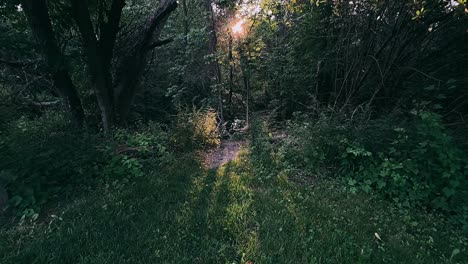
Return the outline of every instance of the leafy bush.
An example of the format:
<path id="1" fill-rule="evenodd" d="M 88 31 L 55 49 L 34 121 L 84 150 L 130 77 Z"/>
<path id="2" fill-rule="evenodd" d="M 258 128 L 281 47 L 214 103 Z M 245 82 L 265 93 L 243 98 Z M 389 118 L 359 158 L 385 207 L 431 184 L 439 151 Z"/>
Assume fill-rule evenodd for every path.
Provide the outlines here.
<path id="1" fill-rule="evenodd" d="M 205 110 L 204 108 L 199 110 L 195 110 L 191 112 L 179 112 L 175 129 L 174 130 L 172 140 L 175 146 L 179 149 L 195 149 L 212 146 L 216 146 L 220 144 L 220 138 L 218 129 L 217 116 L 216 112 L 211 109 Z"/>
<path id="2" fill-rule="evenodd" d="M 132 131 L 123 129 L 116 130 L 113 137 L 113 142 L 104 149 L 111 159 L 103 168 L 103 178 L 108 182 L 122 185 L 121 180 L 126 182 L 133 178 L 137 178 L 144 175 L 144 171 L 143 167 L 146 162 L 151 163 L 152 166 L 156 164 L 172 160 L 172 156 L 168 149 L 168 135 L 158 123 L 150 123 L 147 125 L 140 125 L 136 131 Z"/>
<path id="3" fill-rule="evenodd" d="M 335 175 L 345 180 L 350 190 L 354 192 L 361 191 L 380 194 L 394 201 L 401 206 L 422 206 L 444 212 L 463 225 L 467 227 L 468 205 L 466 198 L 468 194 L 468 160 L 465 153 L 459 149 L 442 124 L 441 117 L 429 111 L 414 111 L 406 121 L 396 121 L 389 118 L 367 122 L 355 121 L 345 117 L 340 118 L 324 115 L 313 118 L 303 115 L 296 115 L 295 121 L 290 122 L 288 132 L 289 136 L 280 142 L 275 153 L 271 147 L 260 147 L 270 151 L 278 169 L 295 175 L 300 174 L 310 177 Z M 253 146 L 262 146 L 259 142 Z"/>
<path id="4" fill-rule="evenodd" d="M 351 190 L 356 191 L 358 187 L 368 193 L 374 190 L 385 195 L 401 205 L 406 206 L 417 206 L 422 205 L 441 210 L 451 214 L 458 215 L 457 219 L 466 225 L 468 206 L 466 199 L 468 195 L 468 160 L 465 155 L 455 144 L 450 136 L 446 132 L 439 116 L 430 112 L 422 112 L 416 113 L 415 120 L 406 128 L 398 127 L 394 129 L 390 144 L 379 151 L 371 150 L 366 146 L 373 142 L 358 143 L 347 140 L 340 141 L 347 147 L 341 156 L 341 173 L 347 177 Z"/>
<path id="5" fill-rule="evenodd" d="M 285 156 L 285 162 L 292 167 L 297 167 L 304 168 L 309 172 L 318 173 L 318 168 L 327 168 L 319 173 L 328 172 L 328 167 L 336 165 L 335 157 L 339 155 L 342 151 L 341 146 L 337 143 L 346 138 L 351 137 L 355 125 L 350 121 L 345 122 L 340 118 L 330 119 L 325 113 L 315 118 L 309 118 L 305 115 L 296 114 L 296 121 L 289 124 L 289 129 L 292 133 L 291 138 L 290 136 L 280 148 L 279 154 Z"/>
<path id="6" fill-rule="evenodd" d="M 73 131 L 67 124 L 63 116 L 55 113 L 48 113 L 42 117 L 31 120 L 23 117 L 14 122 L 9 123 L 6 128 L 0 131 L 0 185 L 5 186 L 10 196 L 9 205 L 18 216 L 37 218 L 42 205 L 55 198 L 72 195 L 78 188 L 102 183 L 107 187 L 116 187 L 123 186 L 130 180 L 144 175 L 144 166 L 146 161 L 154 163 L 168 158 L 167 134 L 156 124 L 150 124 L 142 127 L 136 132 L 124 130 L 117 130 L 114 137 L 106 139 L 83 131 Z"/>
<path id="7" fill-rule="evenodd" d="M 32 120 L 23 117 L 9 124 L 4 130 L 0 131 L 0 176 L 10 195 L 10 205 L 18 209 L 19 214 L 37 217 L 37 212 L 42 204 L 61 193 L 70 194 L 73 185 L 81 184 L 96 176 L 98 172 L 94 169 L 95 165 L 104 160 L 103 154 L 96 148 L 97 137 L 86 134 L 77 134 L 67 126 L 63 116 L 51 112 L 42 117 Z"/>
<path id="8" fill-rule="evenodd" d="M 141 125 L 134 131 L 122 129 L 116 130 L 113 137 L 114 143 L 119 148 L 115 151 L 122 153 L 129 152 L 135 154 L 140 158 L 151 158 L 149 157 L 161 158 L 169 154 L 168 147 L 169 137 L 166 129 L 157 123 L 150 122 L 148 125 Z"/>

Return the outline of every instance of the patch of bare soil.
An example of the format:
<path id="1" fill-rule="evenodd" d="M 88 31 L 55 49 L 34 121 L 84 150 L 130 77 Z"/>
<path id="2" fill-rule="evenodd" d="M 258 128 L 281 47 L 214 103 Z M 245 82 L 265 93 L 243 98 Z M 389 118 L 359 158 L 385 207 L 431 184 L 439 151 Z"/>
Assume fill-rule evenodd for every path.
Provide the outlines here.
<path id="1" fill-rule="evenodd" d="M 202 154 L 203 162 L 206 167 L 210 169 L 216 168 L 234 159 L 238 153 L 241 147 L 248 145 L 246 141 L 223 141 L 219 147 L 208 151 Z"/>

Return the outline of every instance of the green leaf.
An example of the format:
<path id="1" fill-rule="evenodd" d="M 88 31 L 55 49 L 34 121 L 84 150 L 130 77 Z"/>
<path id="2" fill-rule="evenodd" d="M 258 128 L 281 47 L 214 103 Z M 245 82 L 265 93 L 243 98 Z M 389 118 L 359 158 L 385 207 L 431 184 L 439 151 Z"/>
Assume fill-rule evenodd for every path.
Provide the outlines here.
<path id="1" fill-rule="evenodd" d="M 366 185 L 362 186 L 363 191 L 367 193 L 370 193 L 372 189 L 371 188 L 369 185 Z"/>
<path id="2" fill-rule="evenodd" d="M 451 259 L 460 253 L 460 249 L 456 248 L 452 251 L 451 258 L 449 259 Z"/>
<path id="3" fill-rule="evenodd" d="M 356 180 L 352 179 L 348 179 L 348 184 L 352 186 L 354 186 L 356 184 Z"/>
<path id="4" fill-rule="evenodd" d="M 445 187 L 446 188 L 442 188 L 444 189 L 442 190 L 444 194 L 446 197 L 450 197 L 454 195 L 455 194 L 455 190 L 451 188 Z"/>
<path id="5" fill-rule="evenodd" d="M 382 181 L 379 180 L 377 183 L 378 188 L 381 189 L 386 186 L 386 182 Z"/>
<path id="6" fill-rule="evenodd" d="M 10 203 L 14 206 L 16 207 L 17 206 L 23 201 L 23 198 L 21 196 L 17 195 L 15 196 L 14 196 L 10 199 Z"/>

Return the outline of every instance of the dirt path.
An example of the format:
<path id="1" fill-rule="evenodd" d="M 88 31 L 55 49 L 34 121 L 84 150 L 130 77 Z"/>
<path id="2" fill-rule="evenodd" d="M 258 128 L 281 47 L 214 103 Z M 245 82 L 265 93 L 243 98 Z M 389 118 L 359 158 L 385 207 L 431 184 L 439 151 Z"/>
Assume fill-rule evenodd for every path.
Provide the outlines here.
<path id="1" fill-rule="evenodd" d="M 234 159 L 242 146 L 246 146 L 248 144 L 244 141 L 223 141 L 220 147 L 210 150 L 202 155 L 204 162 L 205 166 L 210 169 L 216 168 Z"/>

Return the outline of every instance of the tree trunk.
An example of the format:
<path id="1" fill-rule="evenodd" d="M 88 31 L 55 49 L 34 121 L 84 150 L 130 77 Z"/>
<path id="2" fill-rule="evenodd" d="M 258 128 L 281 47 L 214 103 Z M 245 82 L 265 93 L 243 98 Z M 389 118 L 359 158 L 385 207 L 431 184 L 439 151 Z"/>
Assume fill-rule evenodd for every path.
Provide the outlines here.
<path id="1" fill-rule="evenodd" d="M 184 25 L 184 40 L 186 46 L 188 41 L 189 27 L 189 22 L 188 13 L 187 0 L 182 0 L 183 9 L 184 19 L 183 17 Z"/>
<path id="2" fill-rule="evenodd" d="M 121 124 L 126 124 L 131 103 L 135 95 L 137 86 L 147 64 L 147 57 L 148 53 L 152 48 L 163 45 L 172 40 L 159 41 L 160 35 L 169 15 L 177 6 L 176 0 L 162 0 L 157 8 L 148 21 L 141 33 L 131 53 L 128 57 L 124 59 L 122 65 L 118 68 L 120 77 L 114 85 L 111 73 L 113 52 L 118 32 L 123 8 L 125 5 L 126 0 L 113 0 L 108 16 L 107 22 L 102 18 L 100 22 L 100 36 L 98 41 L 91 20 L 88 5 L 86 0 L 71 0 L 73 13 L 76 22 L 82 37 L 84 52 L 87 58 L 87 63 L 96 94 L 101 113 L 104 130 L 107 132 L 111 129 L 115 119 L 118 115 Z"/>
<path id="3" fill-rule="evenodd" d="M 103 55 L 101 52 L 91 20 L 88 8 L 88 4 L 86 0 L 71 0 L 72 8 L 74 17 L 82 37 L 83 47 L 84 52 L 87 58 L 87 63 L 96 95 L 102 118 L 103 128 L 106 133 L 111 130 L 113 123 L 113 116 L 112 85 L 112 81 L 110 78 L 109 68 L 104 65 Z"/>
<path id="4" fill-rule="evenodd" d="M 250 109 L 249 108 L 250 90 L 250 82 L 249 78 L 248 73 L 244 72 L 243 76 L 245 89 L 246 89 L 246 126 L 249 127 L 250 123 L 249 117 L 249 113 Z"/>
<path id="5" fill-rule="evenodd" d="M 233 114 L 233 104 L 232 100 L 233 96 L 233 85 L 234 87 L 233 80 L 234 75 L 233 72 L 233 51 L 232 53 L 233 45 L 233 40 L 231 32 L 229 32 L 228 52 L 229 70 L 229 94 L 228 99 L 229 111 L 232 118 Z"/>
<path id="6" fill-rule="evenodd" d="M 243 45 L 248 49 L 247 45 L 246 44 L 241 44 L 240 42 L 239 47 L 240 59 L 240 63 L 242 74 L 244 85 L 246 92 L 246 125 L 248 128 L 250 124 L 249 121 L 249 115 L 250 107 L 249 109 L 250 89 L 250 64 L 249 60 L 250 54 L 244 54 L 244 49 Z"/>
<path id="7" fill-rule="evenodd" d="M 66 107 L 71 113 L 73 124 L 78 127 L 82 127 L 84 119 L 84 114 L 81 102 L 77 90 L 70 77 L 66 64 L 65 59 L 58 47 L 49 17 L 47 5 L 45 0 L 22 0 L 21 4 L 26 15 L 33 34 L 44 55 L 45 59 L 53 78 L 55 88 L 64 101 Z"/>
<path id="8" fill-rule="evenodd" d="M 217 43 L 216 24 L 214 12 L 212 5 L 212 0 L 204 0 L 204 5 L 205 11 L 208 16 L 209 21 L 208 26 L 209 41 L 208 44 L 208 51 L 210 55 L 217 55 Z M 222 83 L 221 69 L 217 59 L 213 59 L 210 64 L 208 71 L 209 79 L 213 81 L 217 85 L 218 101 L 218 110 L 220 117 L 220 122 L 223 123 L 224 121 L 223 109 L 222 92 L 220 84 Z"/>

